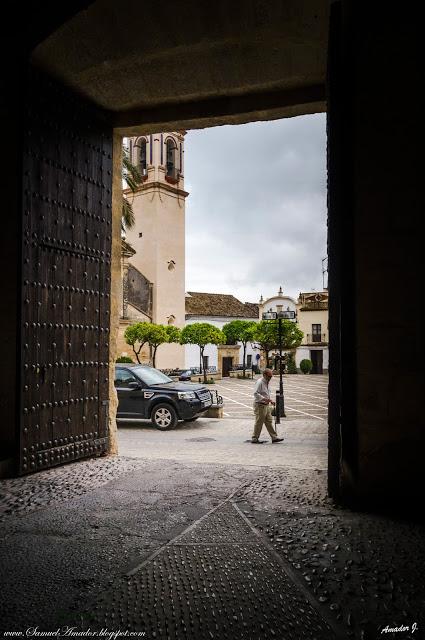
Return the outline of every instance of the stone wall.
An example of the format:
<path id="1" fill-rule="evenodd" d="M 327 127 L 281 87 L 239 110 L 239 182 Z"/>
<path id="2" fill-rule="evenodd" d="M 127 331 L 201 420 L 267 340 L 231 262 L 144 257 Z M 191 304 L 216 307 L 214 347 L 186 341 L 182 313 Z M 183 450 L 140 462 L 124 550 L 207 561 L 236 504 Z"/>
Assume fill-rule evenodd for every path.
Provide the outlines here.
<path id="1" fill-rule="evenodd" d="M 423 424 L 424 356 L 423 349 L 423 325 L 416 279 L 422 270 L 423 240 L 422 176 L 418 173 L 422 162 L 422 148 L 418 141 L 418 124 L 422 118 L 417 92 L 422 74 L 414 22 L 408 14 L 395 9 L 384 12 L 368 11 L 366 21 L 363 11 L 352 1 L 343 1 L 340 25 L 340 48 L 331 66 L 331 73 L 339 74 L 339 87 L 330 80 L 330 266 L 330 311 L 341 347 L 338 385 L 342 386 L 342 463 L 340 478 L 342 495 L 397 505 L 422 494 L 422 455 L 425 443 Z M 338 364 L 334 358 L 330 366 L 331 379 L 336 382 Z M 333 330 L 330 326 L 331 344 L 335 355 L 340 347 L 332 339 Z"/>
<path id="2" fill-rule="evenodd" d="M 117 340 L 122 301 L 121 241 L 122 190 L 121 166 L 122 162 L 122 139 L 120 135 L 114 133 L 113 148 L 113 177 L 112 200 L 112 249 L 111 272 L 111 301 L 110 320 L 109 391 L 110 395 L 109 400 L 109 453 L 118 454 L 116 414 L 118 403 L 117 395 L 114 384 L 115 374 L 115 362 L 117 355 Z"/>
<path id="3" fill-rule="evenodd" d="M 128 289 L 127 294 L 129 303 L 137 307 L 140 311 L 144 312 L 147 316 L 151 316 L 152 312 L 152 283 L 139 271 L 133 265 L 129 264 L 128 269 Z"/>

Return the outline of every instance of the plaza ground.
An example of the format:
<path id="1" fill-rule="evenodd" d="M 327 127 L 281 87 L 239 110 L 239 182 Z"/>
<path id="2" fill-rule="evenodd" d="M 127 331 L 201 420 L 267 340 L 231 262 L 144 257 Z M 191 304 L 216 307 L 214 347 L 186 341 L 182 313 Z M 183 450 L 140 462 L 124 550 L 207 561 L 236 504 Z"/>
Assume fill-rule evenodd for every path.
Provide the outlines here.
<path id="1" fill-rule="evenodd" d="M 327 417 L 328 375 L 300 375 L 284 375 L 283 379 L 286 419 L 305 418 L 310 418 L 318 420 L 326 424 Z M 253 388 L 256 380 L 260 376 L 255 376 L 255 380 L 246 380 L 234 378 L 224 378 L 215 385 L 211 385 L 211 389 L 217 389 L 218 393 L 223 397 L 225 405 L 225 417 L 250 417 L 254 414 L 252 410 Z M 270 388 L 274 399 L 275 393 L 279 386 L 279 378 L 275 376 L 271 379 Z"/>
<path id="2" fill-rule="evenodd" d="M 224 398 L 224 419 L 201 418 L 189 423 L 180 422 L 176 428 L 165 432 L 155 429 L 150 422 L 122 422 L 119 426 L 119 451 L 124 456 L 210 463 L 278 467 L 283 465 L 295 468 L 317 469 L 326 470 L 327 466 L 327 376 L 293 376 L 285 376 L 284 383 L 286 416 L 276 428 L 279 436 L 284 438 L 284 442 L 272 445 L 265 426 L 260 437 L 264 442 L 260 447 L 251 445 L 250 441 L 253 429 L 254 417 L 252 405 L 255 380 L 224 379 L 217 384 L 209 386 Z M 279 381 L 275 377 L 270 384 L 273 397 Z"/>

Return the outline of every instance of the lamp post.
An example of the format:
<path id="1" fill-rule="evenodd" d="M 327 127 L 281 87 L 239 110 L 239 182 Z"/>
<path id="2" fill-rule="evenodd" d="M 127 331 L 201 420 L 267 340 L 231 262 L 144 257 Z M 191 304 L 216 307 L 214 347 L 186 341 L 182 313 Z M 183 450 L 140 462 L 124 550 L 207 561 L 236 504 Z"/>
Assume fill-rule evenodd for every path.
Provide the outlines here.
<path id="1" fill-rule="evenodd" d="M 278 413 L 279 417 L 286 417 L 284 406 L 283 380 L 282 355 L 282 318 L 280 313 L 278 313 L 278 327 L 279 349 L 279 411 Z"/>
<path id="2" fill-rule="evenodd" d="M 282 342 L 282 319 L 288 319 L 295 320 L 295 311 L 288 310 L 275 312 L 270 309 L 270 311 L 262 313 L 263 320 L 278 320 L 279 363 L 279 391 L 276 395 L 276 422 L 280 424 L 280 417 L 286 417 L 284 406 L 283 375 L 283 358 L 282 351 L 283 347 Z"/>

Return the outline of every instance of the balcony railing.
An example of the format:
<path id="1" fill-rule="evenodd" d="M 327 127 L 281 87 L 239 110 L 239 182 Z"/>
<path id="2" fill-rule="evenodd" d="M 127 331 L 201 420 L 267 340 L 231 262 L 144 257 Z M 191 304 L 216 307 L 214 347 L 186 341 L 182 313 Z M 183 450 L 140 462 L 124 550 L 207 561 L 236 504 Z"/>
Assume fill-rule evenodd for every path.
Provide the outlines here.
<path id="1" fill-rule="evenodd" d="M 316 343 L 322 344 L 327 343 L 327 337 L 325 333 L 320 333 L 316 334 L 307 334 L 306 337 L 306 344 L 318 344 Z"/>
<path id="2" fill-rule="evenodd" d="M 328 309 L 328 302 L 326 301 L 307 301 L 302 304 L 300 311 L 326 310 Z"/>
<path id="3" fill-rule="evenodd" d="M 179 170 L 174 166 L 167 163 L 165 177 L 167 181 L 175 183 L 178 182 L 179 178 Z"/>

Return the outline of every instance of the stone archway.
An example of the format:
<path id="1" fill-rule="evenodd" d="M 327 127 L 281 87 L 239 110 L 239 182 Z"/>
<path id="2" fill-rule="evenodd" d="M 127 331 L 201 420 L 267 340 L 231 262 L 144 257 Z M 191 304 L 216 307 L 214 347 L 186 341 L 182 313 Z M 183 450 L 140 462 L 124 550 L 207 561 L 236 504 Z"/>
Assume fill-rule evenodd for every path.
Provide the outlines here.
<path id="1" fill-rule="evenodd" d="M 2 317 L 5 357 L 10 366 L 2 372 L 2 404 L 6 426 L 0 441 L 10 456 L 16 455 L 14 435 L 21 384 L 15 362 L 21 358 L 18 316 L 21 308 L 20 265 L 21 209 L 21 134 L 26 128 L 21 107 L 28 102 L 27 65 L 31 52 L 32 63 L 98 107 L 116 134 L 114 164 L 117 173 L 119 162 L 119 135 L 138 135 L 155 130 L 176 130 L 291 116 L 325 110 L 328 98 L 329 188 L 330 400 L 330 490 L 334 496 L 405 501 L 406 496 L 420 495 L 421 450 L 423 446 L 421 391 L 423 368 L 419 298 L 415 283 L 422 266 L 420 190 L 419 168 L 421 155 L 416 128 L 420 120 L 419 103 L 412 91 L 420 85 L 419 46 L 414 16 L 387 9 L 385 16 L 368 8 L 367 17 L 353 0 L 334 1 L 329 29 L 328 3 L 319 0 L 246 2 L 243 12 L 237 5 L 220 0 L 211 15 L 210 8 L 192 0 L 184 3 L 177 14 L 169 0 L 151 6 L 143 14 L 143 39 L 139 30 L 140 6 L 132 0 L 118 6 L 111 0 L 97 0 L 84 6 L 68 1 L 66 9 L 47 7 L 35 16 L 26 16 L 25 42 L 20 41 L 23 19 L 7 23 L 2 55 L 6 100 L 3 106 L 4 121 L 8 124 L 3 141 L 13 150 L 4 165 L 4 199 L 9 215 L 5 217 L 0 255 L 3 272 L 11 275 L 4 284 Z M 403 304 L 394 305 L 394 291 L 404 291 Z M 394 95 L 403 95 L 403 114 Z M 111 250 L 119 265 L 119 245 Z M 19 47 L 19 56 L 9 55 Z"/>

